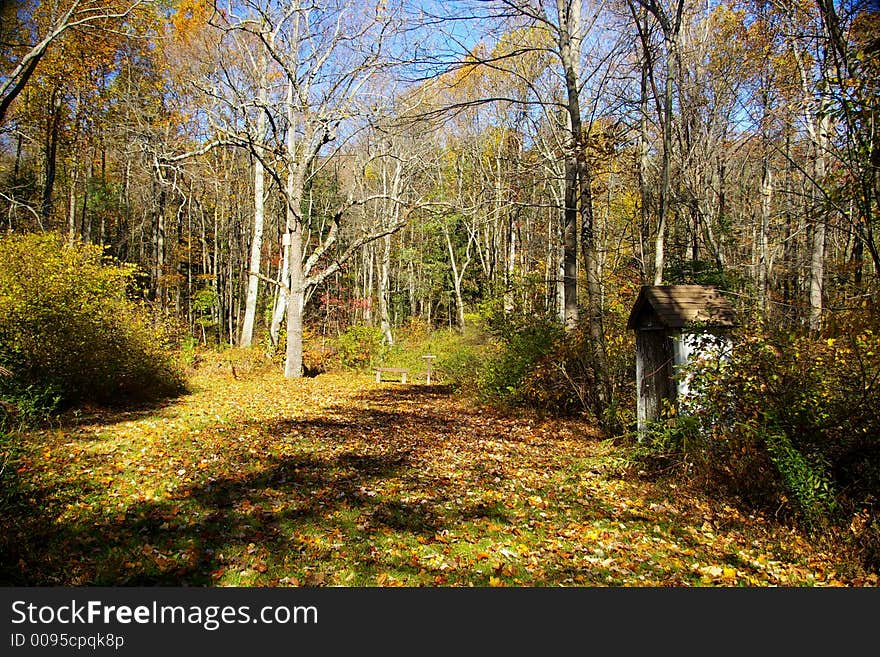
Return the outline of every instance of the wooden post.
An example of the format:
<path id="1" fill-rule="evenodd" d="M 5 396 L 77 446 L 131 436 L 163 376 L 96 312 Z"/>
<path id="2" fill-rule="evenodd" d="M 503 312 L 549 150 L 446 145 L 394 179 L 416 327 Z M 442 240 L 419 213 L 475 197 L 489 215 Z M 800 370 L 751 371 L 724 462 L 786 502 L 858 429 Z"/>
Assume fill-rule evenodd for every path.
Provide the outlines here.
<path id="1" fill-rule="evenodd" d="M 426 385 L 430 385 L 431 383 L 432 364 L 432 360 L 436 358 L 436 355 L 428 354 L 421 357 L 426 360 Z"/>

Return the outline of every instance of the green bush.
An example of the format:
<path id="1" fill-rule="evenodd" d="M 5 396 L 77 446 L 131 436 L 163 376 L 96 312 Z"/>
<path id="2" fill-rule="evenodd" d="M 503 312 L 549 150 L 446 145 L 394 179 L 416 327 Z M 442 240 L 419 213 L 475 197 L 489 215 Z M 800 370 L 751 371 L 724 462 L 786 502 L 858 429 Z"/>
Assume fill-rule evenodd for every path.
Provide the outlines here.
<path id="1" fill-rule="evenodd" d="M 479 346 L 465 343 L 460 343 L 456 345 L 450 345 L 443 349 L 434 349 L 438 357 L 435 363 L 436 379 L 451 386 L 455 390 L 471 393 L 475 391 L 481 366 L 485 361 L 486 349 Z"/>
<path id="2" fill-rule="evenodd" d="M 381 330 L 377 327 L 365 326 L 350 326 L 341 333 L 336 340 L 336 354 L 342 366 L 351 369 L 357 370 L 366 369 L 379 364 L 383 357 L 385 349 L 383 345 L 383 338 Z"/>
<path id="3" fill-rule="evenodd" d="M 510 315 L 494 319 L 490 325 L 499 345 L 497 352 L 484 363 L 479 382 L 480 391 L 486 399 L 514 405 L 523 404 L 543 404 L 548 401 L 551 391 L 545 392 L 531 380 L 538 365 L 552 363 L 552 356 L 563 342 L 564 329 L 551 318 L 541 317 L 537 318 L 518 315 Z"/>
<path id="4" fill-rule="evenodd" d="M 765 435 L 766 445 L 772 461 L 782 481 L 783 487 L 791 496 L 798 511 L 809 526 L 816 526 L 833 517 L 836 504 L 834 487 L 830 477 L 827 462 L 813 454 L 812 458 L 798 450 L 787 435 L 783 433 Z"/>
<path id="5" fill-rule="evenodd" d="M 53 383 L 23 385 L 21 381 L 15 377 L 0 381 L 0 399 L 4 403 L 0 410 L 0 431 L 16 429 L 23 426 L 33 426 L 39 424 L 54 413 L 59 406 L 62 396 Z"/>
<path id="6" fill-rule="evenodd" d="M 425 371 L 426 364 L 422 356 L 430 353 L 436 357 L 432 364 L 432 381 L 449 385 L 455 390 L 470 393 L 475 392 L 480 369 L 492 349 L 488 335 L 479 317 L 475 315 L 466 315 L 466 325 L 463 332 L 453 329 L 444 329 L 433 331 L 427 331 L 422 327 L 413 324 L 406 332 L 402 332 L 399 344 L 404 345 L 408 353 L 412 355 L 413 363 L 403 364 L 419 371 Z"/>
<path id="7" fill-rule="evenodd" d="M 538 317 L 521 314 L 501 314 L 490 317 L 489 324 L 498 344 L 497 353 L 484 361 L 478 381 L 484 398 L 509 404 L 534 407 L 554 415 L 590 414 L 606 429 L 613 432 L 626 423 L 634 409 L 634 350 L 631 336 L 624 332 L 622 321 L 606 328 L 605 345 L 608 370 L 600 373 L 597 365 L 595 344 L 586 326 L 566 332 L 555 317 Z M 600 397 L 600 383 L 605 395 Z"/>
<path id="8" fill-rule="evenodd" d="M 148 401 L 178 393 L 184 389 L 183 377 L 171 360 L 163 330 L 152 324 L 148 315 L 126 296 L 126 289 L 133 282 L 134 267 L 105 259 L 100 247 L 88 245 L 65 246 L 57 234 L 3 236 L 0 240 L 0 364 L 12 374 L 0 378 L 0 398 L 11 404 L 23 419 L 50 412 L 57 406 L 66 407 L 86 403 L 109 405 Z"/>

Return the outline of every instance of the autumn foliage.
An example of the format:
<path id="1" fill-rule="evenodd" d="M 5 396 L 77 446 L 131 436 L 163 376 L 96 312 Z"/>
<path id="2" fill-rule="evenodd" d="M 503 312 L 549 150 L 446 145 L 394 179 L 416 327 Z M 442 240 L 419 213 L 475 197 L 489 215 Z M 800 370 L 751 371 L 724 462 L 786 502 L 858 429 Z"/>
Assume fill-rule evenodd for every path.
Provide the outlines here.
<path id="1" fill-rule="evenodd" d="M 193 374 L 193 392 L 154 412 L 106 411 L 66 416 L 54 426 L 30 432 L 15 463 L 18 479 L 16 495 L 0 508 L 0 584 L 38 586 L 304 586 L 381 587 L 404 586 L 877 586 L 877 575 L 846 567 L 838 553 L 819 549 L 768 516 L 743 514 L 735 508 L 666 484 L 628 476 L 619 450 L 587 421 L 542 417 L 532 410 L 499 411 L 433 385 L 375 382 L 371 375 L 347 372 L 289 381 L 276 371 L 245 373 L 206 360 Z"/>
<path id="2" fill-rule="evenodd" d="M 867 564 L 880 565 L 880 526 L 877 519 L 880 484 L 880 409 L 877 404 L 880 381 L 880 335 L 876 318 L 864 313 L 858 317 L 841 318 L 840 326 L 830 326 L 823 335 L 778 330 L 750 331 L 738 336 L 731 354 L 723 360 L 697 362 L 692 369 L 691 389 L 687 410 L 669 427 L 657 430 L 652 437 L 654 454 L 676 452 L 691 478 L 706 485 L 708 489 L 756 509 L 798 522 L 808 530 L 828 532 L 843 531 L 854 550 Z"/>
<path id="3" fill-rule="evenodd" d="M 56 234 L 40 235 L 33 234 L 0 238 L 0 363 L 10 374 L 0 379 L 0 390 L 5 401 L 23 411 L 48 411 L 54 407 L 88 403 L 113 404 L 144 401 L 175 393 L 183 389 L 183 381 L 169 357 L 162 332 L 125 293 L 134 273 L 133 267 L 105 260 L 101 247 L 86 245 L 65 246 Z"/>

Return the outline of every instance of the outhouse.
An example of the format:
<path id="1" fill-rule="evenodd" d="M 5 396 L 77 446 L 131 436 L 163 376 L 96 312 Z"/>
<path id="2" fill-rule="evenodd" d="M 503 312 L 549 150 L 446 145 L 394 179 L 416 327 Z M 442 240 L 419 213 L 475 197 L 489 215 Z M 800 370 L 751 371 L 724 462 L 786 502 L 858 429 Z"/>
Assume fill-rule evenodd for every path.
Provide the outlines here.
<path id="1" fill-rule="evenodd" d="M 729 347 L 729 331 L 734 325 L 734 311 L 729 301 L 714 286 L 692 285 L 642 286 L 629 317 L 627 329 L 635 331 L 636 345 L 637 421 L 640 440 L 650 423 L 662 419 L 669 408 L 677 410 L 679 400 L 687 393 L 687 379 L 678 372 L 680 368 L 702 352 L 723 350 Z"/>

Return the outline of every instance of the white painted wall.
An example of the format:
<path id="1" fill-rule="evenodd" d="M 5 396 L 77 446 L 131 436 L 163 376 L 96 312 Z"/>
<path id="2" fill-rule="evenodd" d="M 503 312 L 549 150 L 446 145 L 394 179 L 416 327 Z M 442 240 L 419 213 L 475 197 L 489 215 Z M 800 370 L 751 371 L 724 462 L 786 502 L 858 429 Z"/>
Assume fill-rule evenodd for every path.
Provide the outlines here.
<path id="1" fill-rule="evenodd" d="M 705 360 L 711 362 L 721 360 L 726 360 L 732 348 L 732 341 L 726 336 L 707 333 L 682 333 L 673 338 L 673 344 L 674 362 L 676 371 L 694 361 Z M 692 374 L 683 374 L 676 377 L 676 386 L 679 411 L 686 412 L 688 407 L 692 407 L 698 401 L 690 396 L 690 379 Z"/>

